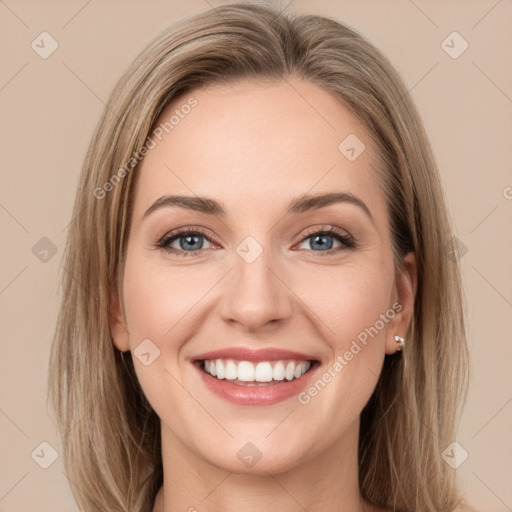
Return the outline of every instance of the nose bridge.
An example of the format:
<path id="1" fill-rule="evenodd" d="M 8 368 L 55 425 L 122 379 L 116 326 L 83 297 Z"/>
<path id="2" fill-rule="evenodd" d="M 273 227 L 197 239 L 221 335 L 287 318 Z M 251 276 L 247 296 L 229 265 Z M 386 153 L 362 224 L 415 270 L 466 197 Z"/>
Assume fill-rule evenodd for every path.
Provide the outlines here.
<path id="1" fill-rule="evenodd" d="M 247 237 L 236 247 L 233 262 L 234 268 L 230 278 L 222 309 L 222 316 L 227 321 L 234 321 L 242 325 L 249 330 L 256 330 L 271 322 L 288 317 L 292 311 L 289 292 L 286 287 L 275 275 L 277 266 L 270 247 L 266 247 L 253 237 Z"/>
<path id="2" fill-rule="evenodd" d="M 244 249 L 247 250 L 247 246 L 240 246 L 237 250 L 237 258 L 235 258 L 235 270 L 239 287 L 235 286 L 239 292 L 246 297 L 257 296 L 261 294 L 268 295 L 274 295 L 272 288 L 276 286 L 275 277 L 271 270 L 273 264 L 270 249 L 266 249 L 259 254 L 254 254 L 255 249 L 249 245 L 249 250 L 243 254 Z"/>

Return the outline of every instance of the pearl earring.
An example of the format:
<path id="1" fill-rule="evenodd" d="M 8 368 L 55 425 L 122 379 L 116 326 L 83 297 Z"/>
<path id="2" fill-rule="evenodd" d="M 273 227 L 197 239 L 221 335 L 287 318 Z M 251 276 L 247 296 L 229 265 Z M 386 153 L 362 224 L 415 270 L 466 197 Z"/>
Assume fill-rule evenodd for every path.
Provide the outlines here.
<path id="1" fill-rule="evenodd" d="M 405 339 L 401 337 L 396 335 L 397 336 L 394 336 L 395 341 L 399 344 L 399 348 L 398 346 L 397 351 L 402 351 L 404 347 Z"/>

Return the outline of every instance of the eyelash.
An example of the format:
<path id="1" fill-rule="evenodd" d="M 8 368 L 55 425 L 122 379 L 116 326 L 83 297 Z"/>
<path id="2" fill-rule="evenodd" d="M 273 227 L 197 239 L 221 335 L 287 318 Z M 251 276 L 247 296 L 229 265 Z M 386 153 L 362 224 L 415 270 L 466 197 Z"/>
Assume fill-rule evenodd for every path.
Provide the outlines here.
<path id="1" fill-rule="evenodd" d="M 316 235 L 327 235 L 337 239 L 345 246 L 343 247 L 333 248 L 323 251 L 316 251 L 310 250 L 311 252 L 316 253 L 320 256 L 323 254 L 331 254 L 350 249 L 356 249 L 357 245 L 354 239 L 337 228 L 332 226 L 319 228 L 314 228 L 310 231 L 306 232 L 299 244 Z M 169 247 L 169 244 L 185 235 L 198 235 L 207 239 L 210 243 L 214 243 L 206 233 L 199 228 L 189 229 L 191 228 L 183 228 L 183 229 L 173 232 L 167 234 L 156 244 L 156 248 L 165 250 L 166 252 L 185 257 L 193 257 L 198 255 L 207 249 L 202 249 L 194 251 L 184 251 Z"/>

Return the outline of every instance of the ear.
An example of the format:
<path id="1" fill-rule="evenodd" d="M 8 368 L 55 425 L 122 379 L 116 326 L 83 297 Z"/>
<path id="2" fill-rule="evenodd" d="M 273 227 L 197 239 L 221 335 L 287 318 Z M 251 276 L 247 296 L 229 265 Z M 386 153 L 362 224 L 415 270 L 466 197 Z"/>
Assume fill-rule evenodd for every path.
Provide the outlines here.
<path id="1" fill-rule="evenodd" d="M 109 319 L 110 332 L 115 346 L 121 351 L 125 351 L 130 349 L 128 332 L 124 312 L 120 302 L 119 293 L 118 289 L 116 289 L 112 292 L 111 299 L 111 303 Z"/>
<path id="2" fill-rule="evenodd" d="M 414 310 L 414 303 L 417 287 L 417 264 L 414 252 L 409 252 L 404 258 L 404 270 L 396 275 L 395 289 L 393 295 L 397 304 L 395 309 L 396 315 L 390 320 L 386 334 L 386 341 L 385 354 L 394 354 L 400 346 L 394 339 L 395 335 L 405 338 L 405 343 L 407 343 L 407 332 L 413 316 Z M 399 310 L 398 305 L 401 307 Z"/>

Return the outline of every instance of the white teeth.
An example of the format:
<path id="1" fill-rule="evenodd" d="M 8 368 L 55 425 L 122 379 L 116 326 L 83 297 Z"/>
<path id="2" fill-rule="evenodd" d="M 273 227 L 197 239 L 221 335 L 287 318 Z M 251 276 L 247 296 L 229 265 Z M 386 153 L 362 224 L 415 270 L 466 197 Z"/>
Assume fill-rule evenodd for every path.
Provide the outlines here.
<path id="1" fill-rule="evenodd" d="M 249 382 L 255 380 L 255 370 L 254 365 L 250 362 L 245 361 L 241 361 L 238 365 L 238 370 L 237 372 L 238 380 L 243 381 Z"/>
<path id="2" fill-rule="evenodd" d="M 204 360 L 204 371 L 219 379 L 233 380 L 237 380 L 245 382 L 258 382 L 265 383 L 273 381 L 281 381 L 285 379 L 289 381 L 299 378 L 308 371 L 311 365 L 310 361 L 268 361 L 260 362 L 255 364 L 248 361 L 240 361 L 217 359 L 215 360 Z"/>
<path id="3" fill-rule="evenodd" d="M 224 379 L 225 377 L 225 368 L 223 363 L 221 359 L 217 359 L 215 364 L 216 364 L 217 379 Z"/>
<path id="4" fill-rule="evenodd" d="M 269 362 L 261 362 L 257 364 L 255 372 L 255 380 L 259 382 L 268 382 L 272 381 L 273 377 L 273 373 L 271 365 Z"/>
<path id="5" fill-rule="evenodd" d="M 295 366 L 295 364 L 294 363 L 290 361 L 287 365 L 286 367 L 285 374 L 285 378 L 290 381 L 291 380 L 294 378 Z"/>
<path id="6" fill-rule="evenodd" d="M 275 365 L 273 369 L 273 379 L 279 381 L 284 380 L 285 376 L 284 365 L 282 361 L 278 361 Z"/>
<path id="7" fill-rule="evenodd" d="M 232 360 L 228 360 L 226 364 L 225 375 L 227 380 L 233 380 L 237 379 L 237 366 Z"/>

